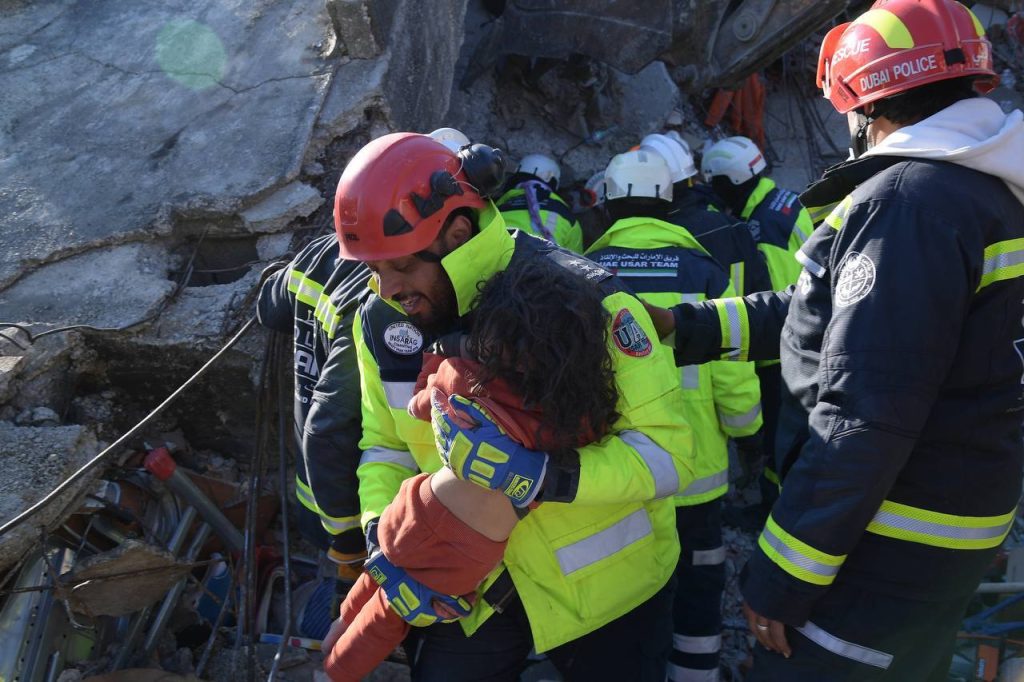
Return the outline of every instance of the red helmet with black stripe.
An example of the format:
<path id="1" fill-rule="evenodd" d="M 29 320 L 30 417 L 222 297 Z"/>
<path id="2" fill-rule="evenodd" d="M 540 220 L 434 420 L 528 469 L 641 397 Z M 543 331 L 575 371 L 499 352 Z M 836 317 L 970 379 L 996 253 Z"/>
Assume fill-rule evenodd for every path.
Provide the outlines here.
<path id="1" fill-rule="evenodd" d="M 960 77 L 977 77 L 976 88 L 985 93 L 999 82 L 993 67 L 991 47 L 980 21 L 966 6 L 951 0 L 877 0 L 868 11 L 853 21 L 836 26 L 825 36 L 820 53 L 817 74 L 817 84 L 840 114 L 933 82 Z"/>
<path id="2" fill-rule="evenodd" d="M 363 261 L 387 260 L 407 256 L 425 250 L 437 237 L 447 217 L 458 208 L 484 209 L 487 202 L 467 179 L 462 158 L 443 144 L 426 135 L 411 133 L 395 133 L 382 136 L 365 145 L 350 161 L 340 178 L 335 197 L 334 218 L 342 258 Z"/>

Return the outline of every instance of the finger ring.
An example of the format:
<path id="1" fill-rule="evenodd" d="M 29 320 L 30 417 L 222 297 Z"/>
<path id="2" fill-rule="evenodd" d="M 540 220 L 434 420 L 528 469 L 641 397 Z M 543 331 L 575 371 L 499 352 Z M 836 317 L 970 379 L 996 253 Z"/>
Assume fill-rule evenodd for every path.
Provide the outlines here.
<path id="1" fill-rule="evenodd" d="M 770 627 L 766 624 L 756 623 L 756 627 L 760 630 L 763 631 L 767 631 Z"/>

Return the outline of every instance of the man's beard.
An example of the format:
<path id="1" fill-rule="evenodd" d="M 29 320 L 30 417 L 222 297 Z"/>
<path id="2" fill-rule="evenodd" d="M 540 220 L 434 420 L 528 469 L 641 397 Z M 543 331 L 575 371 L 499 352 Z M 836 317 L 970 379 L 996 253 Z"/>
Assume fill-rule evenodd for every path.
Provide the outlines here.
<path id="1" fill-rule="evenodd" d="M 427 335 L 436 336 L 451 330 L 458 318 L 458 311 L 457 298 L 453 287 L 448 277 L 441 275 L 426 297 L 429 303 L 429 309 L 427 313 L 409 315 L 410 319 Z"/>

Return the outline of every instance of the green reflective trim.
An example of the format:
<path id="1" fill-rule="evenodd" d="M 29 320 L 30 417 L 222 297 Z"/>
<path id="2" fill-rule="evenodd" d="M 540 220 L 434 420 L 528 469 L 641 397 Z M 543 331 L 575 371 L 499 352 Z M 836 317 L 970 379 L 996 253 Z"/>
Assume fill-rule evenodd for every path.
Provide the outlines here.
<path id="1" fill-rule="evenodd" d="M 901 18 L 891 11 L 884 9 L 872 9 L 858 17 L 852 24 L 857 25 L 865 25 L 870 27 L 881 36 L 889 49 L 907 49 L 915 47 L 914 39 L 908 28 Z"/>
<path id="2" fill-rule="evenodd" d="M 318 515 L 321 513 L 317 505 L 311 489 L 296 475 L 296 495 L 299 502 L 310 511 Z"/>
<path id="3" fill-rule="evenodd" d="M 893 538 L 942 548 L 962 550 L 985 549 L 999 546 L 1013 525 L 1016 509 L 1002 515 L 985 517 L 960 516 L 936 512 L 885 500 L 867 528 L 869 532 Z"/>
<path id="4" fill-rule="evenodd" d="M 324 529 L 330 534 L 335 535 L 360 526 L 360 517 L 357 515 L 341 517 L 333 517 L 322 510 L 317 503 L 311 488 L 296 475 L 295 481 L 296 485 L 296 496 L 301 505 L 318 516 Z"/>
<path id="5" fill-rule="evenodd" d="M 813 225 L 816 226 L 822 222 L 840 203 L 837 201 L 818 207 L 805 207 Z"/>
<path id="6" fill-rule="evenodd" d="M 304 273 L 292 267 L 289 271 L 289 277 L 288 290 L 296 295 L 298 300 L 310 306 L 315 308 L 319 299 L 323 292 L 322 286 L 313 280 L 306 277 Z"/>
<path id="7" fill-rule="evenodd" d="M 749 219 L 753 212 L 762 202 L 771 191 L 776 188 L 776 183 L 768 177 L 762 177 L 749 196 L 745 205 L 740 214 L 741 219 L 745 221 Z"/>
<path id="8" fill-rule="evenodd" d="M 846 196 L 835 208 L 829 215 L 824 218 L 824 223 L 838 232 L 845 223 L 853 203 L 852 196 Z"/>
<path id="9" fill-rule="evenodd" d="M 766 466 L 763 470 L 763 474 L 766 479 L 770 482 L 776 486 L 781 489 L 781 483 L 776 472 L 772 469 Z"/>
<path id="10" fill-rule="evenodd" d="M 828 554 L 809 545 L 792 536 L 774 521 L 770 514 L 758 542 L 759 547 L 775 564 L 797 579 L 817 585 L 826 586 L 832 583 L 847 555 L 836 556 Z"/>
<path id="11" fill-rule="evenodd" d="M 977 289 L 979 291 L 983 288 L 996 282 L 1024 276 L 1024 238 L 1010 240 L 998 242 L 987 247 L 984 252 L 984 258 L 981 279 Z"/>
<path id="12" fill-rule="evenodd" d="M 806 219 L 807 229 L 801 224 L 805 222 L 806 210 L 801 208 L 797 219 L 793 225 L 793 229 L 790 236 L 790 250 L 794 251 L 803 245 L 809 239 L 814 228 L 809 218 Z"/>
<path id="13" fill-rule="evenodd" d="M 321 324 L 329 339 L 333 339 L 341 321 L 341 317 L 338 313 L 336 307 L 330 300 L 329 296 L 324 293 L 323 286 L 293 267 L 289 269 L 288 290 L 295 295 L 298 300 L 314 309 L 314 316 Z"/>
<path id="14" fill-rule="evenodd" d="M 744 292 L 745 265 L 742 261 L 731 264 L 730 269 L 730 279 L 735 291 L 740 293 Z"/>

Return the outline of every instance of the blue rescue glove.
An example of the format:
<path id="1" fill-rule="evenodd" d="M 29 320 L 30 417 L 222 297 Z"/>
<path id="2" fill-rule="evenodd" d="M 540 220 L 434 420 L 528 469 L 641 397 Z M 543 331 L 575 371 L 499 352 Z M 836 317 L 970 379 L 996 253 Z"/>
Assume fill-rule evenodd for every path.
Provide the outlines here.
<path id="1" fill-rule="evenodd" d="M 469 616 L 472 608 L 471 604 L 463 598 L 445 595 L 429 588 L 411 578 L 406 571 L 390 562 L 379 549 L 367 561 L 364 568 L 386 594 L 390 607 L 404 620 L 416 627 L 424 627 L 439 622 L 454 622 L 454 619 L 446 619 L 439 615 L 432 603 L 436 600 L 445 605 L 461 617 Z"/>
<path id="2" fill-rule="evenodd" d="M 442 392 L 435 390 L 432 395 L 432 425 L 439 454 L 457 478 L 474 482 L 489 489 L 498 490 L 507 496 L 515 507 L 523 508 L 528 506 L 540 492 L 549 459 L 547 453 L 528 449 L 507 436 L 491 418 L 471 401 L 459 395 L 451 395 L 446 401 Z"/>

